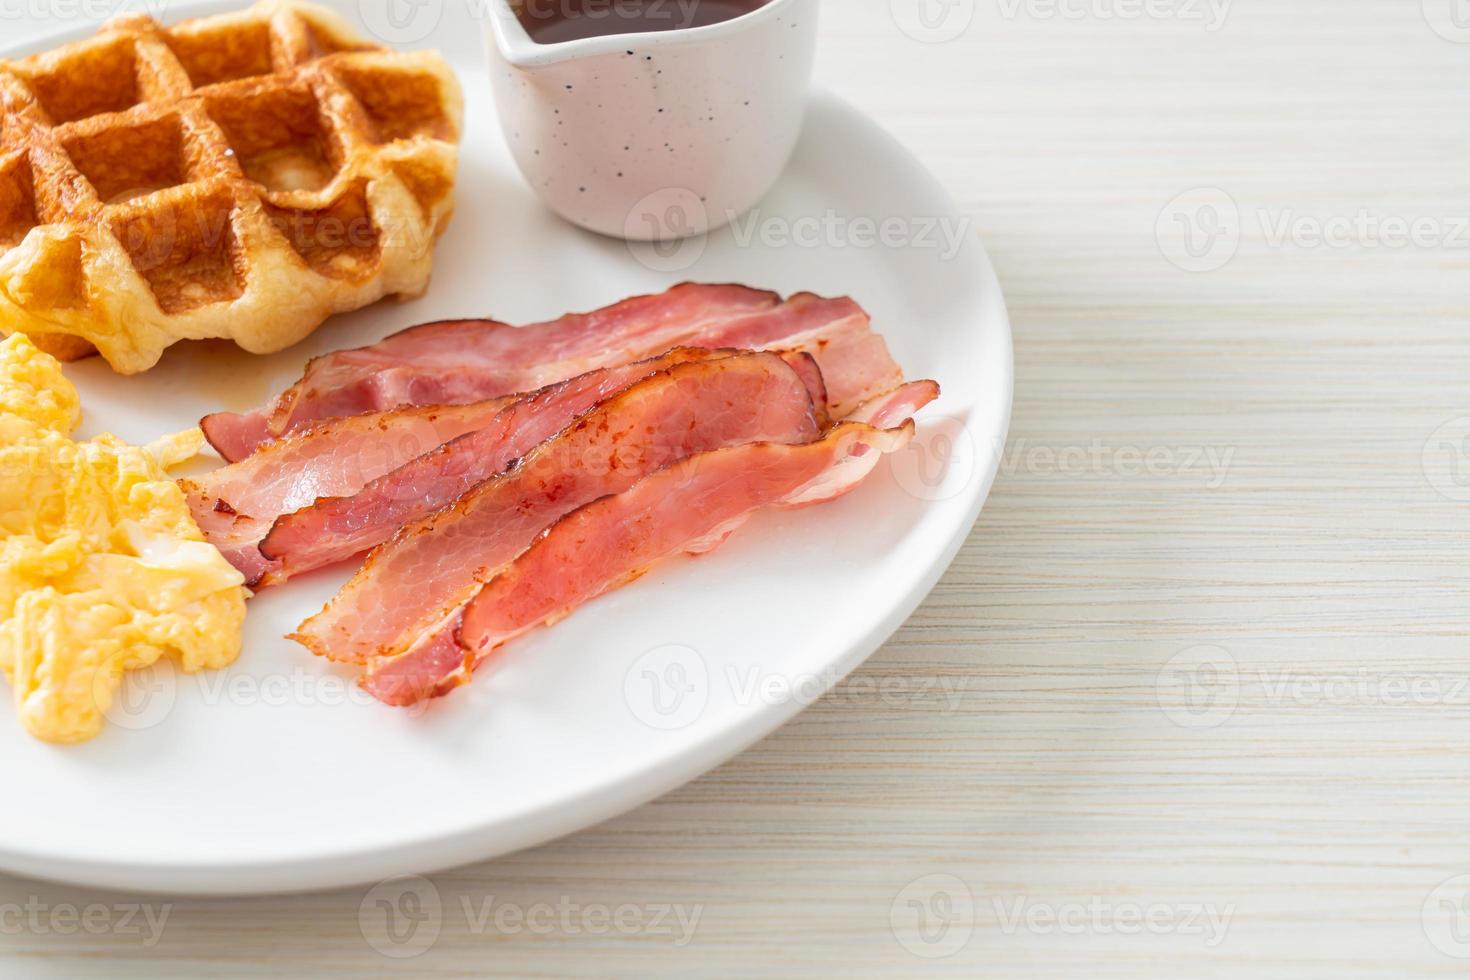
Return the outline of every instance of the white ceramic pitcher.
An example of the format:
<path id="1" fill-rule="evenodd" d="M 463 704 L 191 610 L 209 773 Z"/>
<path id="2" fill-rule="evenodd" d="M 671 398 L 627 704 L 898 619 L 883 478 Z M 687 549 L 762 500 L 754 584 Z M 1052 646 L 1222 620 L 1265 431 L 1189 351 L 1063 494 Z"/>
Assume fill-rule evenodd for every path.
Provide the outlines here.
<path id="1" fill-rule="evenodd" d="M 744 15 L 713 25 L 643 34 L 614 34 L 543 45 L 532 40 L 506 0 L 489 0 L 490 67 L 501 124 L 517 165 L 543 202 L 568 220 L 598 233 L 640 241 L 665 241 L 719 227 L 748 210 L 770 189 L 788 160 L 799 135 L 809 85 L 819 0 L 773 0 Z M 664 0 L 674 17 L 699 0 Z"/>

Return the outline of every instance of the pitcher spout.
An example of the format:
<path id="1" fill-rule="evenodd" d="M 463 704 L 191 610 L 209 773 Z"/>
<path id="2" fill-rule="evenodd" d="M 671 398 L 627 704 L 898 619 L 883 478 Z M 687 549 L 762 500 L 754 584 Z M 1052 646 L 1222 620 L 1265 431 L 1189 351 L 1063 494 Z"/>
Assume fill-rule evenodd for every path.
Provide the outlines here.
<path id="1" fill-rule="evenodd" d="M 547 64 L 544 55 L 544 46 L 536 44 L 527 33 L 518 17 L 518 9 L 524 4 L 524 0 L 485 0 L 489 7 L 490 37 L 501 59 L 516 68 L 527 70 Z"/>
<path id="2" fill-rule="evenodd" d="M 497 53 L 504 62 L 520 70 L 529 72 L 594 55 L 609 47 L 618 45 L 617 39 L 590 39 L 563 41 L 555 43 L 539 42 L 532 38 L 522 20 L 522 14 L 528 11 L 531 16 L 538 16 L 537 4 L 547 4 L 550 0 L 481 0 L 489 5 L 489 33 Z M 556 0 L 564 4 L 568 0 Z"/>

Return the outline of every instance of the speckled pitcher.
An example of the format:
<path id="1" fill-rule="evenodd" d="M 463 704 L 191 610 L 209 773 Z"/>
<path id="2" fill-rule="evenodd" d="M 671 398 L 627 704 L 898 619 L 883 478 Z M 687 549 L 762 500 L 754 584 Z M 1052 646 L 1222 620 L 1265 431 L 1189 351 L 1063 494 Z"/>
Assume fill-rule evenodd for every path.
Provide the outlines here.
<path id="1" fill-rule="evenodd" d="M 488 27 L 492 81 L 502 128 L 520 170 L 542 201 L 569 221 L 598 233 L 638 241 L 666 241 L 718 228 L 752 207 L 777 180 L 799 137 L 810 78 L 816 32 L 818 0 L 776 0 L 736 18 L 708 26 L 640 34 L 616 34 L 544 44 L 533 41 L 506 0 L 492 0 Z M 692 1 L 667 0 L 674 17 Z"/>

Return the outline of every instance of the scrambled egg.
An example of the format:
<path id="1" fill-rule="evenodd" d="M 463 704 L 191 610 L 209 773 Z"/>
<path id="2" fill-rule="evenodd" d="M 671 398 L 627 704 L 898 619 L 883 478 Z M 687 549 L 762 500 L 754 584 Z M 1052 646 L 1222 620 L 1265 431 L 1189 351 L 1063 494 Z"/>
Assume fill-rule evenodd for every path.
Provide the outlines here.
<path id="1" fill-rule="evenodd" d="M 82 443 L 68 437 L 80 420 L 79 397 L 54 358 L 38 350 L 24 335 L 13 334 L 0 342 L 0 668 L 11 684 L 20 721 L 31 735 L 53 742 L 80 742 L 98 734 L 125 672 L 147 667 L 167 653 L 187 672 L 226 666 L 239 655 L 246 592 L 242 577 L 199 533 L 179 488 L 163 471 L 198 454 L 203 439 L 197 428 L 141 449 L 107 434 Z"/>

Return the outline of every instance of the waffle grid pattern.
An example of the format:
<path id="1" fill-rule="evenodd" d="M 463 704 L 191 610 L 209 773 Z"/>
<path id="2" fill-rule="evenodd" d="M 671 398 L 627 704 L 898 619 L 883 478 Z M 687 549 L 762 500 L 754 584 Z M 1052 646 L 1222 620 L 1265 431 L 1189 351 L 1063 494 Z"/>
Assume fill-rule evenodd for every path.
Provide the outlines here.
<path id="1" fill-rule="evenodd" d="M 355 309 L 389 295 L 416 296 L 427 287 L 434 243 L 451 215 L 462 103 L 457 83 L 444 61 L 432 53 L 399 53 L 365 42 L 328 9 L 286 0 L 270 0 L 240 13 L 199 19 L 166 28 L 145 17 L 118 18 L 90 39 L 21 60 L 0 63 L 0 329 L 25 331 L 54 353 L 73 358 L 97 349 L 118 372 L 146 371 L 179 338 L 227 337 L 253 352 L 275 351 L 298 341 L 333 313 Z"/>

